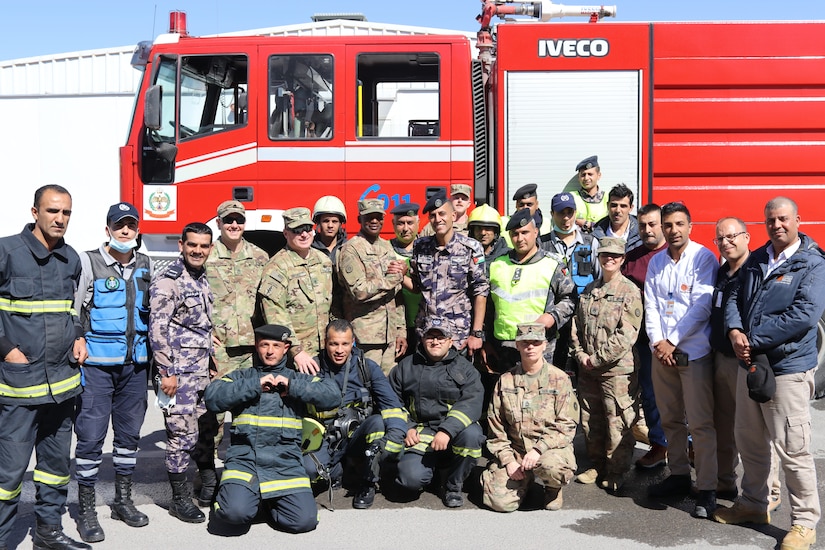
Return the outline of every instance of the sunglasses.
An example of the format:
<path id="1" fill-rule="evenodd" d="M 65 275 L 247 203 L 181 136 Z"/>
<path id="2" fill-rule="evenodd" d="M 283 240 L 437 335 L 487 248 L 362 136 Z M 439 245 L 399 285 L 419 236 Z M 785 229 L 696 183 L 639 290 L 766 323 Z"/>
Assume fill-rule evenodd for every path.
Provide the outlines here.
<path id="1" fill-rule="evenodd" d="M 296 235 L 300 235 L 304 233 L 311 233 L 313 229 L 312 225 L 302 225 L 295 228 L 290 229 L 289 231 Z"/>
<path id="2" fill-rule="evenodd" d="M 222 222 L 226 225 L 231 225 L 236 222 L 238 225 L 244 225 L 246 220 L 244 216 L 229 215 L 222 218 Z"/>

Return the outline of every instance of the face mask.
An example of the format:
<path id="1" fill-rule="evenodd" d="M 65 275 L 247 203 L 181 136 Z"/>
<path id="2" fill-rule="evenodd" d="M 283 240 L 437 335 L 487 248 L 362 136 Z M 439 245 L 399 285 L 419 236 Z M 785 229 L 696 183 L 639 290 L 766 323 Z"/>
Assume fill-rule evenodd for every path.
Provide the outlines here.
<path id="1" fill-rule="evenodd" d="M 575 230 L 575 225 L 574 225 L 568 230 L 564 230 L 560 228 L 554 223 L 552 227 L 555 232 L 566 235 L 572 234 Z"/>
<path id="2" fill-rule="evenodd" d="M 136 238 L 126 242 L 122 242 L 115 239 L 111 239 L 108 244 L 114 250 L 121 253 L 127 253 L 139 246 Z"/>

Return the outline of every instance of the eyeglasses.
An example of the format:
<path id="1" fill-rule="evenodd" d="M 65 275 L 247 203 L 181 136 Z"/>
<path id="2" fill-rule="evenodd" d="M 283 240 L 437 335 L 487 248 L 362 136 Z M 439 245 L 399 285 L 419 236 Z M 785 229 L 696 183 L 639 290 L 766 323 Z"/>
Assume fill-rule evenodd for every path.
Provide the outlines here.
<path id="1" fill-rule="evenodd" d="M 226 225 L 231 225 L 236 222 L 238 225 L 244 225 L 246 220 L 244 216 L 229 215 L 222 218 L 222 222 Z"/>
<path id="2" fill-rule="evenodd" d="M 450 339 L 450 337 L 445 335 L 441 333 L 434 334 L 432 333 L 428 333 L 423 336 L 423 339 L 426 340 L 445 341 Z"/>
<path id="3" fill-rule="evenodd" d="M 714 239 L 714 243 L 718 245 L 718 246 L 722 246 L 726 240 L 729 244 L 734 244 L 737 237 L 746 233 L 746 230 L 741 232 L 736 233 L 729 235 L 725 235 Z"/>
<path id="4" fill-rule="evenodd" d="M 293 228 L 289 229 L 289 231 L 296 235 L 300 235 L 304 233 L 311 233 L 313 229 L 311 225 L 302 225 L 295 228 Z"/>

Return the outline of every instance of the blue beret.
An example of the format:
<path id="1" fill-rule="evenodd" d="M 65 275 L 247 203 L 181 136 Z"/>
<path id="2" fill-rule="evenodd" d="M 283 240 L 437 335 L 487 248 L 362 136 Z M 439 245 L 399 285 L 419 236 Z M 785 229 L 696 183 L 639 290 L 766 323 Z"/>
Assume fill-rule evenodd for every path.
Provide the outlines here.
<path id="1" fill-rule="evenodd" d="M 513 195 L 512 200 L 518 200 L 526 198 L 530 198 L 536 196 L 537 184 L 531 183 L 532 184 L 527 184 L 519 188 Z"/>
<path id="2" fill-rule="evenodd" d="M 272 340 L 288 342 L 290 341 L 291 332 L 289 328 L 279 325 L 269 324 L 254 329 L 255 336 L 259 339 Z"/>
<path id="3" fill-rule="evenodd" d="M 420 207 L 417 203 L 402 203 L 394 207 L 390 212 L 391 214 L 401 216 L 414 216 L 418 214 Z"/>
<path id="4" fill-rule="evenodd" d="M 533 219 L 531 212 L 528 208 L 522 208 L 515 212 L 510 218 L 506 226 L 506 230 L 508 231 L 522 227 L 528 225 Z"/>
<path id="5" fill-rule="evenodd" d="M 586 158 L 579 162 L 576 167 L 576 171 L 587 170 L 593 168 L 599 167 L 598 161 L 598 157 L 595 155 Z"/>
<path id="6" fill-rule="evenodd" d="M 448 201 L 446 193 L 444 190 L 438 190 L 440 191 L 431 196 L 425 205 L 422 211 L 426 214 L 432 211 L 441 207 Z"/>

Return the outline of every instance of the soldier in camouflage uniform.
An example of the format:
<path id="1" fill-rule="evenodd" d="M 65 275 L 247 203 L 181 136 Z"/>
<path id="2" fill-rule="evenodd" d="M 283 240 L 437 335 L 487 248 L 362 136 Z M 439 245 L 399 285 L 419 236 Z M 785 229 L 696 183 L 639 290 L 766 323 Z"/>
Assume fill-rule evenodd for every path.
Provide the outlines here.
<path id="1" fill-rule="evenodd" d="M 452 184 L 450 188 L 450 202 L 455 213 L 455 218 L 453 224 L 453 228 L 456 232 L 469 237 L 469 217 L 467 212 L 472 202 L 473 191 L 471 185 L 461 184 Z M 435 235 L 435 231 L 431 223 L 421 229 L 420 236 L 431 236 Z"/>
<path id="2" fill-rule="evenodd" d="M 419 221 L 418 213 L 421 207 L 415 203 L 401 203 L 390 211 L 393 216 L 392 222 L 396 237 L 389 241 L 398 259 L 404 260 L 409 269 L 411 260 L 414 242 L 418 235 Z M 420 294 L 403 287 L 401 293 L 404 304 L 404 309 L 407 332 L 407 349 L 406 354 L 412 353 L 417 345 L 417 337 L 415 329 L 415 322 L 422 298 Z"/>
<path id="3" fill-rule="evenodd" d="M 545 488 L 545 509 L 555 511 L 563 506 L 562 488 L 572 479 L 576 468 L 573 443 L 579 416 L 578 403 L 568 375 L 545 360 L 544 355 L 546 345 L 544 324 L 539 323 L 518 324 L 516 340 L 521 359 L 515 368 L 501 376 L 496 386 L 487 417 L 491 431 L 486 445 L 495 458 L 482 474 L 483 502 L 494 511 L 511 512 L 518 509 L 534 479 L 538 478 Z"/>
<path id="4" fill-rule="evenodd" d="M 213 314 L 213 359 L 216 370 L 214 377 L 218 378 L 239 368 L 251 367 L 254 348 L 253 321 L 257 287 L 264 267 L 269 260 L 269 254 L 243 238 L 246 217 L 244 205 L 237 200 L 229 200 L 218 205 L 216 221 L 220 234 L 209 257 L 208 282 L 214 297 Z M 205 461 L 197 466 L 202 479 L 198 502 L 202 506 L 208 506 L 213 501 L 217 485 L 213 454 L 200 457 Z M 224 413 L 215 414 L 207 411 L 204 429 L 200 433 L 204 446 L 213 442 L 216 449 L 222 440 Z"/>
<path id="5" fill-rule="evenodd" d="M 212 447 L 204 448 L 197 447 L 200 419 L 206 411 L 203 399 L 203 393 L 209 381 L 209 362 L 212 346 L 211 341 L 212 325 L 211 320 L 212 298 L 205 272 L 204 265 L 212 249 L 212 230 L 202 223 L 190 223 L 184 228 L 179 245 L 182 256 L 164 271 L 157 274 L 150 285 L 149 339 L 160 378 L 159 391 L 175 399 L 174 404 L 164 410 L 167 435 L 166 466 L 173 491 L 173 499 L 169 507 L 169 514 L 186 522 L 196 523 L 205 521 L 205 516 L 191 501 L 191 487 L 185 477 L 191 458 L 198 462 L 203 453 L 212 453 Z"/>
<path id="6" fill-rule="evenodd" d="M 455 231 L 453 227 L 454 212 L 453 207 L 444 194 L 437 194 L 430 198 L 423 210 L 430 215 L 430 223 L 435 232 L 435 236 L 418 238 L 414 245 L 411 263 L 412 271 L 410 277 L 405 277 L 404 286 L 411 290 L 419 291 L 423 298 L 416 322 L 419 338 L 424 326 L 433 317 L 445 319 L 453 336 L 453 345 L 459 350 L 466 350 L 471 355 L 482 347 L 484 334 L 483 327 L 489 284 L 484 268 L 484 252 L 477 241 Z"/>
<path id="7" fill-rule="evenodd" d="M 406 352 L 407 344 L 403 302 L 399 294 L 407 266 L 406 262 L 398 259 L 388 241 L 379 237 L 384 221 L 384 202 L 378 199 L 367 199 L 358 202 L 361 230 L 341 248 L 338 261 L 337 276 L 343 291 L 343 313 L 345 318 L 352 323 L 359 348 L 364 352 L 364 356 L 379 365 L 386 375 L 395 365 L 395 359 Z"/>
<path id="8" fill-rule="evenodd" d="M 313 357 L 317 356 L 323 347 L 324 330 L 330 319 L 333 287 L 333 266 L 329 258 L 321 252 L 311 247 L 313 236 L 309 208 L 297 207 L 284 211 L 284 233 L 287 243 L 286 247 L 274 255 L 264 269 L 258 292 L 265 323 L 286 326 L 294 336 L 289 352 L 297 369 L 302 373 L 316 374 L 319 368 Z"/>
<path id="9" fill-rule="evenodd" d="M 580 299 L 572 325 L 570 351 L 580 367 L 578 389 L 582 410 L 582 424 L 585 433 L 588 455 L 594 467 L 580 474 L 577 479 L 583 483 L 599 482 L 600 486 L 611 492 L 617 491 L 623 484 L 624 476 L 631 466 L 635 443 L 632 428 L 637 419 L 639 403 L 639 387 L 633 347 L 641 326 L 643 309 L 640 291 L 636 285 L 620 272 L 624 261 L 625 243 L 621 238 L 605 237 L 601 241 L 597 256 L 603 271 L 601 277 L 587 286 Z"/>

